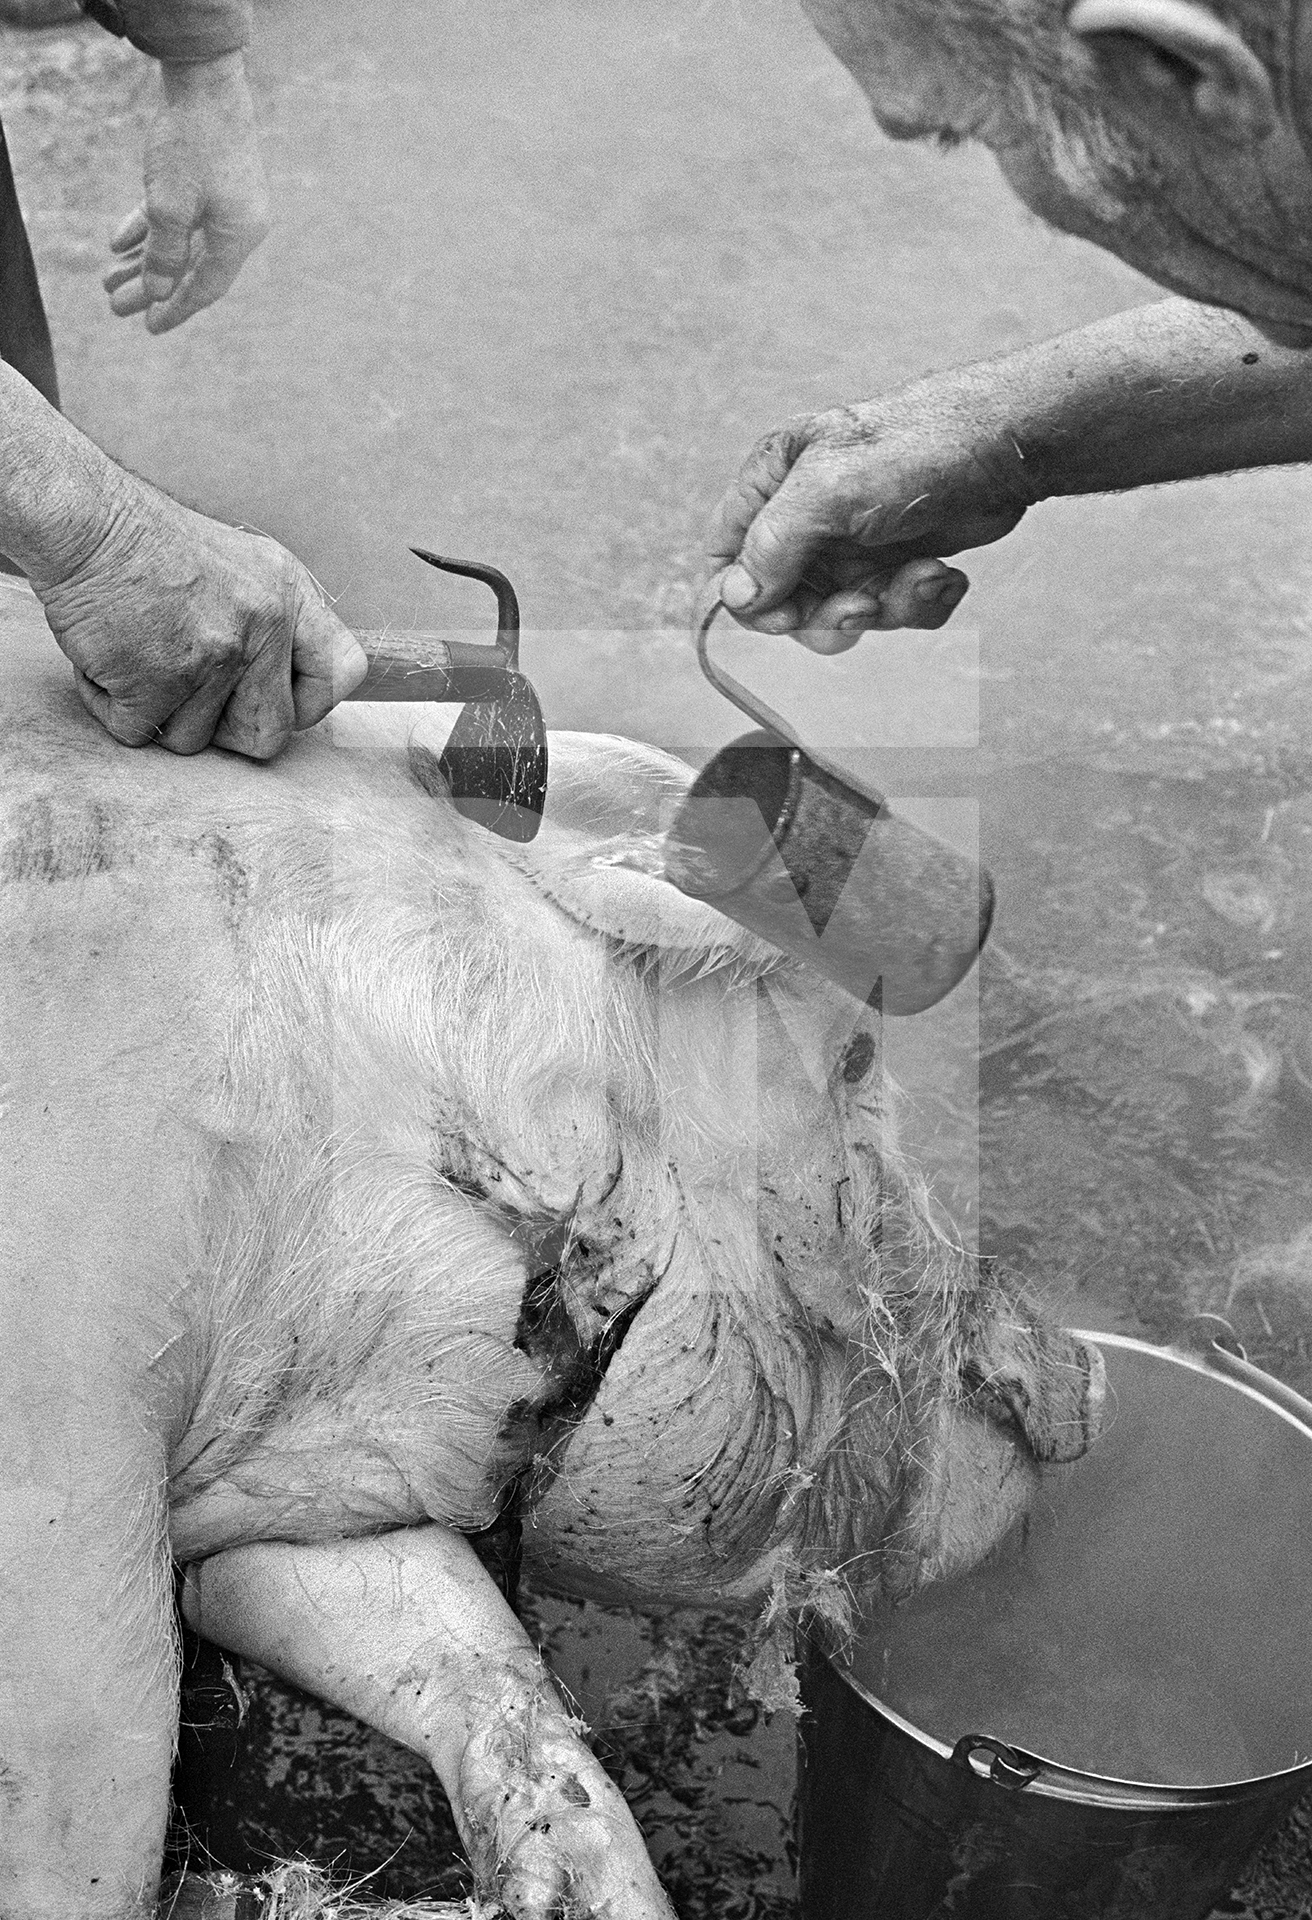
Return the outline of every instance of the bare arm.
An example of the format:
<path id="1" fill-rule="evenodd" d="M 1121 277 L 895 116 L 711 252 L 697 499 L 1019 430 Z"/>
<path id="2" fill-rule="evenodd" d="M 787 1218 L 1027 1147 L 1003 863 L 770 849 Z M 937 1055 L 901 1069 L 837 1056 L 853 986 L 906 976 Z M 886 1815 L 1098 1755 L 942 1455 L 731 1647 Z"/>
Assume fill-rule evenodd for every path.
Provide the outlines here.
<path id="1" fill-rule="evenodd" d="M 1241 315 L 1174 299 L 1119 315 L 1004 360 L 1010 409 L 1020 416 L 1016 437 L 1030 490 L 1039 498 L 1114 491 L 1240 469 L 1312 460 L 1312 352 L 1273 344 Z"/>
<path id="2" fill-rule="evenodd" d="M 1237 314 L 1173 299 L 1127 312 L 1014 354 L 935 374 L 872 400 L 796 420 L 758 444 L 719 504 L 708 540 L 708 563 L 737 618 L 762 632 L 789 632 L 823 652 L 850 645 L 865 628 L 941 626 L 966 591 L 966 575 L 940 564 L 941 557 L 1004 537 L 1032 505 L 1057 496 L 1114 491 L 1237 469 L 1312 460 L 1312 353 L 1273 344 Z"/>
<path id="3" fill-rule="evenodd" d="M 274 540 L 232 528 L 187 509 L 115 464 L 7 366 L 0 362 L 0 548 L 28 573 L 56 640 L 71 662 L 83 703 L 110 732 L 130 745 L 156 741 L 174 751 L 193 752 L 210 742 L 262 759 L 278 751 L 293 730 L 314 724 L 363 677 L 367 663 L 362 648 L 323 603 L 306 569 Z"/>

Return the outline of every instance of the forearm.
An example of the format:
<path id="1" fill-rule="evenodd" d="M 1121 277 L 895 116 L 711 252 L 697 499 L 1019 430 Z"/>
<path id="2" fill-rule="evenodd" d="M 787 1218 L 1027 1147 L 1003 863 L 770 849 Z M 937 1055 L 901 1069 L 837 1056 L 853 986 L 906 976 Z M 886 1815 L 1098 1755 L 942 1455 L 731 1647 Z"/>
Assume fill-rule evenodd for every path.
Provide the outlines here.
<path id="1" fill-rule="evenodd" d="M 998 451 L 1015 461 L 1017 477 L 1028 499 L 1114 491 L 1239 469 L 1312 460 L 1312 354 L 1273 344 L 1238 314 L 1173 299 L 1121 314 L 975 369 L 988 395 L 987 408 L 1006 422 Z"/>
<path id="2" fill-rule="evenodd" d="M 10 367 L 0 361 L 0 552 L 4 552 L 37 581 L 55 581 L 65 576 L 102 540 L 121 510 L 129 478 Z"/>

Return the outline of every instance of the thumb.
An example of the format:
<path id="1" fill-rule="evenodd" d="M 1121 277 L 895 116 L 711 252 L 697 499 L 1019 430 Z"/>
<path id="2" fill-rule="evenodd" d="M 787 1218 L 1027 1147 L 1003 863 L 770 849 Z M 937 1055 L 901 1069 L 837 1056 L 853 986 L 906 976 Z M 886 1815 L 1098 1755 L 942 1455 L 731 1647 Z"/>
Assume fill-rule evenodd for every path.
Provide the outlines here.
<path id="1" fill-rule="evenodd" d="M 301 600 L 295 624 L 292 651 L 292 692 L 295 710 L 295 728 L 299 731 L 314 725 L 363 680 L 368 668 L 368 657 L 357 639 L 329 608 L 307 594 Z"/>
<path id="2" fill-rule="evenodd" d="M 831 504 L 802 471 L 794 470 L 775 494 L 764 502 L 746 529 L 739 552 L 720 583 L 720 596 L 730 612 L 757 615 L 780 608 L 803 579 L 815 547 L 841 530 L 835 523 Z"/>

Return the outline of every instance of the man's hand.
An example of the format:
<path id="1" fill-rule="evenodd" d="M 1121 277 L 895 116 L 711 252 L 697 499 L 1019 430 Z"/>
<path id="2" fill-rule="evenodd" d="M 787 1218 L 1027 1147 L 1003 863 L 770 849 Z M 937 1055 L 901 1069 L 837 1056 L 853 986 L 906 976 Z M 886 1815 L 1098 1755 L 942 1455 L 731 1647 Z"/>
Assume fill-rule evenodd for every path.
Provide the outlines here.
<path id="1" fill-rule="evenodd" d="M 327 607 L 307 570 L 277 542 L 192 512 L 127 474 L 106 531 L 89 553 L 59 579 L 32 572 L 32 581 L 58 644 L 72 663 L 83 704 L 112 735 L 130 746 L 153 742 L 186 755 L 211 743 L 257 759 L 269 759 L 285 745 L 291 733 L 313 725 L 364 677 L 368 661 L 359 643 Z"/>
<path id="2" fill-rule="evenodd" d="M 939 556 L 996 541 L 1016 527 L 1032 497 L 1027 494 L 1023 460 L 1005 433 L 990 429 L 991 408 L 982 405 L 969 369 L 906 386 L 876 400 L 800 418 L 757 444 L 719 504 L 708 537 L 708 559 L 724 604 L 742 624 L 761 632 L 790 634 L 816 652 L 832 653 L 851 646 L 865 629 L 937 628 L 946 621 L 968 588 L 965 574 L 941 564 Z"/>
<path id="3" fill-rule="evenodd" d="M 110 247 L 123 258 L 103 279 L 113 311 L 122 318 L 145 312 L 147 331 L 157 334 L 171 329 L 219 298 L 232 283 L 244 261 L 269 231 L 269 201 L 241 53 L 204 61 L 161 64 L 163 98 L 148 134 L 144 162 L 145 198 L 114 233 Z"/>
<path id="4" fill-rule="evenodd" d="M 761 632 L 790 634 L 817 652 L 835 652 L 853 644 L 862 630 L 942 626 L 967 589 L 966 576 L 940 558 L 1002 538 L 1042 499 L 1127 489 L 1224 471 L 1312 459 L 1312 352 L 1277 345 L 1237 314 L 1174 299 L 1124 312 L 1010 355 L 933 375 L 861 404 L 801 418 L 759 443 L 719 505 L 708 538 L 708 562 L 720 596 L 742 624 Z"/>

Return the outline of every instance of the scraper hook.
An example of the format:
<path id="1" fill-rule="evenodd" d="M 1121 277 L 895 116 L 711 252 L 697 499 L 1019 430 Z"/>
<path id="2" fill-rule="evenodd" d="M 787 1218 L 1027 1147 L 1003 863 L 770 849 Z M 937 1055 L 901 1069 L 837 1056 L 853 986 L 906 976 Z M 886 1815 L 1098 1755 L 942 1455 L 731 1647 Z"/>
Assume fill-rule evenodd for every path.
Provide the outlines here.
<path id="1" fill-rule="evenodd" d="M 439 570 L 475 579 L 489 586 L 496 595 L 498 611 L 497 645 L 506 649 L 506 666 L 513 671 L 518 671 L 518 652 L 520 617 L 517 597 L 508 579 L 496 568 L 486 564 L 468 562 L 438 555 L 412 546 L 411 552 L 422 561 Z"/>

